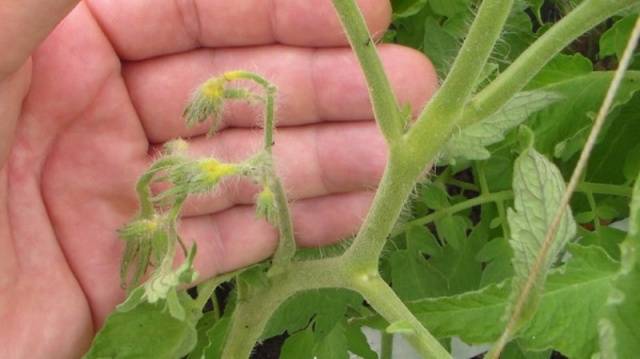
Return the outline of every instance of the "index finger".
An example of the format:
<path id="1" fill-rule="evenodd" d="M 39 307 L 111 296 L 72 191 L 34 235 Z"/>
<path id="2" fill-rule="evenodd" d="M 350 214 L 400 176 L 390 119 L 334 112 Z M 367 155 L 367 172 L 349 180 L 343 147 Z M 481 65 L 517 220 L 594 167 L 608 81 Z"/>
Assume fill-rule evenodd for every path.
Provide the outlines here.
<path id="1" fill-rule="evenodd" d="M 171 1 L 145 0 L 130 1 L 126 0 L 90 0 L 88 5 L 122 59 L 137 60 L 186 51 L 201 47 L 228 47 L 273 44 L 278 43 L 297 46 L 322 47 L 346 45 L 347 41 L 330 0 L 240 0 L 236 1 L 222 0 L 175 0 Z M 357 0 L 373 34 L 380 34 L 388 27 L 391 14 L 390 0 Z"/>

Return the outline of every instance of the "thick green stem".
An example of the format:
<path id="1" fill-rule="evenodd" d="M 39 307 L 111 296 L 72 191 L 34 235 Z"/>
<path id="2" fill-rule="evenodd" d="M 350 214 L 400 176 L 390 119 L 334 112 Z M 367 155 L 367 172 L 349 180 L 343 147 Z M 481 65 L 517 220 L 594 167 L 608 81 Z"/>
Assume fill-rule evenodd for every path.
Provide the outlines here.
<path id="1" fill-rule="evenodd" d="M 387 142 L 392 143 L 400 138 L 404 129 L 404 122 L 395 95 L 392 90 L 377 52 L 375 45 L 367 28 L 363 15 L 354 0 L 332 0 L 338 13 L 348 38 L 364 72 L 369 88 L 370 95 L 376 120 Z"/>
<path id="2" fill-rule="evenodd" d="M 347 273 L 344 269 L 343 261 L 339 258 L 330 258 L 322 260 L 291 263 L 288 272 L 271 281 L 271 285 L 263 291 L 252 293 L 250 297 L 238 302 L 232 318 L 232 325 L 227 336 L 222 358 L 248 358 L 255 344 L 259 339 L 273 313 L 289 298 L 299 292 L 307 290 L 327 288 L 344 288 L 348 287 Z"/>
<path id="3" fill-rule="evenodd" d="M 354 268 L 365 271 L 377 268 L 379 257 L 385 245 L 387 237 L 392 230 L 415 185 L 415 179 L 420 174 L 420 169 L 414 166 L 409 166 L 406 159 L 400 155 L 396 155 L 392 152 L 386 170 L 367 217 L 352 245 L 344 255 Z"/>
<path id="4" fill-rule="evenodd" d="M 448 353 L 411 313 L 393 291 L 380 277 L 375 270 L 368 272 L 356 271 L 342 256 L 327 259 L 302 262 L 293 262 L 285 273 L 272 280 L 270 286 L 261 291 L 254 292 L 249 296 L 238 302 L 224 349 L 222 358 L 248 358 L 255 344 L 259 339 L 273 313 L 288 299 L 297 293 L 304 291 L 331 288 L 344 288 L 358 292 L 390 323 L 401 321 L 409 325 L 414 333 L 407 336 L 410 343 L 421 353 L 430 358 L 450 358 Z"/>
<path id="5" fill-rule="evenodd" d="M 631 5 L 638 4 L 638 0 L 587 0 L 582 3 L 568 15 L 552 27 L 533 44 L 495 80 L 477 95 L 469 103 L 465 108 L 460 124 L 463 127 L 484 119 L 497 111 L 512 98 L 514 94 L 522 90 L 537 73 L 556 55 L 578 37 L 608 18 Z"/>
<path id="6" fill-rule="evenodd" d="M 390 323 L 400 322 L 411 327 L 412 332 L 403 334 L 404 336 L 421 355 L 425 358 L 451 358 L 450 354 L 441 345 L 417 319 L 413 315 L 382 278 L 377 275 L 368 275 L 364 274 L 355 280 L 353 289 L 358 291 L 373 308 Z"/>
<path id="7" fill-rule="evenodd" d="M 392 334 L 387 333 L 383 331 L 382 333 L 381 331 L 381 342 L 380 359 L 393 359 L 393 349 L 394 335 Z"/>

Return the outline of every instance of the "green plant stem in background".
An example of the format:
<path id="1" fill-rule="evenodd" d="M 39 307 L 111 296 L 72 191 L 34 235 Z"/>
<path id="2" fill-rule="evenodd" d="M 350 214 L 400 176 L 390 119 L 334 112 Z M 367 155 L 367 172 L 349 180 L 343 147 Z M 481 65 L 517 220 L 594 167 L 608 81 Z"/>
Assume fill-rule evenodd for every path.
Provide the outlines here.
<path id="1" fill-rule="evenodd" d="M 599 183 L 583 182 L 577 185 L 576 190 L 578 192 L 597 194 L 603 194 L 631 198 L 632 194 L 633 188 L 629 186 Z"/>
<path id="2" fill-rule="evenodd" d="M 464 127 L 484 119 L 497 111 L 512 98 L 514 94 L 522 90 L 537 73 L 556 55 L 577 38 L 600 23 L 624 9 L 637 4 L 637 0 L 586 0 L 557 23 L 521 54 L 519 58 L 515 61 L 489 85 L 473 98 L 466 106 L 459 126 Z"/>
<path id="3" fill-rule="evenodd" d="M 365 299 L 373 308 L 377 312 L 390 323 L 402 323 L 412 328 L 412 332 L 403 334 L 405 337 L 419 353 L 425 358 L 450 358 L 450 355 L 430 333 L 413 315 L 395 293 L 381 277 L 377 275 L 367 275 L 365 274 L 355 278 L 354 285 L 354 289 L 361 293 Z"/>
<path id="4" fill-rule="evenodd" d="M 452 206 L 441 209 L 423 217 L 417 218 L 404 224 L 392 232 L 392 237 L 404 233 L 409 227 L 416 226 L 425 225 L 454 214 L 483 204 L 495 202 L 496 204 L 508 201 L 514 198 L 514 194 L 512 190 L 503 191 L 485 194 L 463 201 Z M 631 197 L 633 188 L 625 186 L 584 182 L 579 184 L 576 190 L 578 192 L 610 195 L 624 197 Z"/>
<path id="5" fill-rule="evenodd" d="M 576 165 L 575 169 L 552 222 L 547 231 L 541 248 L 525 284 L 517 299 L 504 331 L 487 356 L 491 359 L 497 359 L 515 332 L 521 315 L 527 301 L 538 279 L 543 263 L 546 259 L 561 222 L 564 213 L 568 207 L 573 194 L 586 167 L 599 135 L 603 127 L 625 74 L 631 63 L 634 51 L 640 38 L 640 16 L 636 23 L 612 82 L 597 116 L 584 148 Z"/>
<path id="6" fill-rule="evenodd" d="M 380 359 L 393 359 L 393 351 L 394 335 L 392 334 L 387 333 L 383 331 L 382 333 L 381 331 L 381 342 Z"/>
<path id="7" fill-rule="evenodd" d="M 270 275 L 280 274 L 289 264 L 295 255 L 296 251 L 296 244 L 294 235 L 293 224 L 290 213 L 288 202 L 284 188 L 280 180 L 274 174 L 273 181 L 273 189 L 277 208 L 277 212 L 279 237 L 279 244 L 273 259 L 273 263 L 269 271 Z"/>

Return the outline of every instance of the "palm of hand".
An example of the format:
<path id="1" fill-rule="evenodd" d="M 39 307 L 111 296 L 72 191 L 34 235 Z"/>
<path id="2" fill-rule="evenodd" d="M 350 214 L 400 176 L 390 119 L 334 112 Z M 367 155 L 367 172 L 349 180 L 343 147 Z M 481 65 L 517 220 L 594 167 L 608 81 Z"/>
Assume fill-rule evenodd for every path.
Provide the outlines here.
<path id="1" fill-rule="evenodd" d="M 136 213 L 136 199 L 133 190 L 135 181 L 152 159 L 153 145 L 177 136 L 190 136 L 194 154 L 215 154 L 231 160 L 243 159 L 259 142 L 260 132 L 254 129 L 256 114 L 244 106 L 231 107 L 225 123 L 230 127 L 212 141 L 201 136 L 205 128 L 185 129 L 179 114 L 190 90 L 213 73 L 244 67 L 272 77 L 280 87 L 283 104 L 279 111 L 282 128 L 277 138 L 276 155 L 280 161 L 279 170 L 296 203 L 293 209 L 299 240 L 306 245 L 327 243 L 353 232 L 366 211 L 384 163 L 384 147 L 372 122 L 351 122 L 371 118 L 366 91 L 347 49 L 310 50 L 291 47 L 273 47 L 187 51 L 198 42 L 163 51 L 139 39 L 128 46 L 126 30 L 105 12 L 106 0 L 79 5 L 45 42 L 12 81 L 28 88 L 9 161 L 0 174 L 0 180 L 8 182 L 7 199 L 7 216 L 0 209 L 0 268 L 3 275 L 0 299 L 0 316 L 4 324 L 0 332 L 0 348 L 9 348 L 8 357 L 75 357 L 86 349 L 95 330 L 125 294 L 119 288 L 118 270 L 122 247 L 114 232 Z M 226 193 L 190 202 L 181 228 L 187 238 L 198 241 L 200 252 L 196 265 L 203 278 L 263 259 L 274 249 L 276 237 L 268 225 L 255 220 L 249 204 L 254 193 L 251 188 L 234 182 Z M 395 72 L 394 82 L 401 100 L 419 106 L 433 89 L 433 83 L 406 85 L 409 76 L 433 76 L 428 64 L 413 53 L 396 47 L 382 51 L 388 66 L 412 69 Z M 334 21 L 325 34 L 307 34 L 292 42 L 325 45 L 339 43 L 339 30 Z M 368 14 L 375 27 L 385 28 L 388 10 L 386 2 L 382 12 Z M 172 52 L 180 54 L 141 61 L 123 62 L 122 57 L 138 60 Z M 342 124 L 323 123 L 319 120 L 342 120 Z M 256 44 L 270 42 L 254 34 Z M 241 226 L 241 234 L 232 230 Z"/>

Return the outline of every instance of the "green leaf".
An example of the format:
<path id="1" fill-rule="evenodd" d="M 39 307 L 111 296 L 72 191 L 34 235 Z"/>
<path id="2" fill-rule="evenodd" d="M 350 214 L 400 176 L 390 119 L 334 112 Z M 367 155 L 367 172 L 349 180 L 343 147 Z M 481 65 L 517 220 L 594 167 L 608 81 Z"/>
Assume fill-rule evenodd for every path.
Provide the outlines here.
<path id="1" fill-rule="evenodd" d="M 339 289 L 326 289 L 320 290 L 308 291 L 297 294 L 288 300 L 277 310 L 269 321 L 262 337 L 264 339 L 279 335 L 285 332 L 294 333 L 299 331 L 308 326 L 311 320 L 315 318 L 315 330 L 319 336 L 325 335 L 334 327 L 336 322 L 341 321 L 349 306 L 356 307 L 362 304 L 362 300 L 360 296 L 350 291 Z"/>
<path id="2" fill-rule="evenodd" d="M 591 182 L 618 184 L 625 184 L 632 183 L 640 172 L 640 147 L 638 143 L 638 133 L 640 133 L 640 122 L 637 115 L 640 111 L 640 93 L 636 93 L 630 101 L 609 116 L 608 121 L 609 125 L 605 134 L 596 146 L 591 157 L 586 176 L 587 180 Z M 624 207 L 628 211 L 628 200 L 625 200 Z"/>
<path id="3" fill-rule="evenodd" d="M 416 14 L 422 10 L 426 4 L 428 0 L 392 0 L 393 11 L 393 15 L 394 19 L 405 18 Z"/>
<path id="4" fill-rule="evenodd" d="M 466 232 L 468 228 L 467 219 L 461 216 L 457 215 L 455 216 L 448 216 L 436 221 L 436 227 L 439 238 L 450 246 L 456 250 L 460 250 L 466 239 Z"/>
<path id="5" fill-rule="evenodd" d="M 209 344 L 205 349 L 203 357 L 209 359 L 221 359 L 225 341 L 232 320 L 228 317 L 224 317 L 213 325 L 207 333 Z"/>
<path id="6" fill-rule="evenodd" d="M 427 17 L 424 21 L 424 35 L 422 48 L 424 52 L 434 65 L 440 78 L 445 78 L 458 52 L 460 45 L 459 41 L 442 27 L 436 19 L 432 17 Z"/>
<path id="7" fill-rule="evenodd" d="M 470 4 L 470 0 L 430 0 L 429 5 L 436 14 L 448 17 L 453 17 L 459 14 L 465 12 L 469 8 Z"/>
<path id="8" fill-rule="evenodd" d="M 563 97 L 547 108 L 535 114 L 528 124 L 534 131 L 536 136 L 536 149 L 544 154 L 553 155 L 566 161 L 580 151 L 584 145 L 593 121 L 593 116 L 600 108 L 613 76 L 613 72 L 594 72 L 540 88 L 539 91 L 547 91 Z M 632 96 L 640 89 L 640 72 L 629 71 L 626 76 L 617 95 L 612 111 L 631 100 Z M 614 111 L 610 120 L 615 117 L 616 112 Z M 606 128 L 601 136 L 605 136 Z"/>
<path id="9" fill-rule="evenodd" d="M 390 257 L 392 287 L 401 299 L 406 300 L 413 300 L 428 297 L 433 297 L 441 295 L 446 295 L 446 279 L 443 274 L 431 268 L 425 258 L 413 252 L 406 250 L 399 250 L 393 252 Z"/>
<path id="10" fill-rule="evenodd" d="M 129 312 L 116 311 L 108 317 L 103 327 L 97 335 L 89 352 L 85 355 L 86 359 L 97 358 L 132 359 L 143 358 L 174 359 L 187 355 L 196 345 L 197 339 L 196 324 L 200 316 L 199 312 L 192 307 L 192 299 L 182 291 L 179 296 L 182 306 L 189 308 L 186 313 L 185 320 L 179 320 L 174 317 L 166 310 L 164 303 L 160 302 L 153 304 L 143 302 Z"/>
<path id="11" fill-rule="evenodd" d="M 282 347 L 280 355 L 280 359 L 313 359 L 314 338 L 313 333 L 310 329 L 306 329 L 292 335 L 287 339 Z"/>
<path id="12" fill-rule="evenodd" d="M 315 354 L 318 359 L 348 359 L 349 356 L 348 351 L 346 334 L 344 324 L 340 320 L 329 333 L 319 340 L 317 339 L 317 344 L 315 348 Z"/>
<path id="13" fill-rule="evenodd" d="M 427 259 L 419 252 L 410 250 L 397 250 L 390 255 L 391 281 L 394 291 L 404 300 L 414 300 L 422 298 L 448 295 L 460 293 L 478 288 L 480 281 L 482 264 L 474 260 L 477 253 L 485 244 L 487 235 L 485 226 L 477 226 L 468 238 L 465 232 L 468 226 L 461 216 L 453 216 L 450 229 L 441 231 L 442 240 L 450 243 L 454 241 L 451 236 L 458 236 L 456 246 L 450 245 L 441 246 L 439 251 L 435 252 Z M 456 226 L 460 228 L 452 228 Z"/>
<path id="14" fill-rule="evenodd" d="M 544 350 L 553 348 L 572 358 L 587 358 L 597 350 L 597 313 L 606 303 L 612 279 L 616 273 L 618 266 L 601 248 L 570 245 L 571 259 L 566 265 L 550 274 L 540 301 L 539 309 L 528 325 L 516 336 L 523 349 L 535 351 Z M 495 324 L 501 322 L 507 305 L 511 289 L 508 281 L 501 284 L 489 286 L 481 290 L 448 297 L 426 299 L 407 303 L 409 307 L 421 322 L 438 338 L 458 336 L 465 342 L 478 344 L 495 341 L 501 333 L 502 327 Z"/>
<path id="15" fill-rule="evenodd" d="M 559 101 L 560 97 L 552 92 L 544 91 L 532 91 L 519 93 L 498 112 L 484 120 L 468 127 L 452 137 L 444 148 L 444 152 L 442 156 L 444 161 L 452 162 L 457 158 L 462 158 L 470 160 L 484 160 L 490 158 L 491 154 L 487 146 L 497 143 L 503 140 L 507 132 L 516 127 L 528 119 L 530 115 L 545 108 L 555 102 Z"/>
<path id="16" fill-rule="evenodd" d="M 625 160 L 623 170 L 624 175 L 627 180 L 631 180 L 637 176 L 640 172 L 640 143 L 630 149 Z"/>
<path id="17" fill-rule="evenodd" d="M 603 358 L 628 358 L 635 357 L 640 351 L 640 324 L 638 320 L 640 316 L 640 191 L 640 179 L 636 182 L 631 208 L 630 229 L 628 237 L 621 246 L 622 257 L 620 270 L 617 274 L 602 317 L 600 321 L 601 353 Z"/>
<path id="18" fill-rule="evenodd" d="M 578 53 L 570 55 L 559 54 L 542 69 L 531 81 L 527 87 L 529 89 L 534 89 L 550 85 L 556 83 L 573 79 L 575 77 L 590 74 L 593 70 L 593 65 L 589 59 Z"/>
<path id="19" fill-rule="evenodd" d="M 541 24 L 542 22 L 541 9 L 545 1 L 543 0 L 526 0 L 526 3 L 530 5 L 534 14 L 536 15 L 536 17 Z"/>
<path id="20" fill-rule="evenodd" d="M 477 261 L 485 263 L 485 267 L 482 272 L 482 276 L 480 286 L 484 287 L 491 284 L 497 284 L 513 276 L 513 270 L 511 262 L 512 255 L 512 250 L 508 242 L 505 238 L 499 237 L 491 240 L 477 253 L 476 258 Z"/>
<path id="21" fill-rule="evenodd" d="M 514 209 L 508 209 L 508 220 L 512 237 L 510 241 L 514 253 L 512 261 L 515 273 L 512 299 L 515 300 L 527 281 L 535 264 L 537 258 L 542 249 L 547 231 L 553 221 L 566 188 L 563 177 L 553 163 L 531 147 L 522 153 L 515 163 L 513 188 L 515 196 Z M 576 235 L 576 224 L 569 209 L 563 213 L 561 221 L 556 234 L 538 272 L 538 278 L 518 322 L 523 325 L 535 312 L 547 273 L 567 243 Z"/>
<path id="22" fill-rule="evenodd" d="M 427 205 L 427 207 L 436 210 L 451 206 L 450 205 L 448 195 L 446 191 L 441 187 L 432 183 L 430 183 L 423 186 L 421 193 L 421 199 L 423 203 Z"/>
<path id="23" fill-rule="evenodd" d="M 428 229 L 423 226 L 411 225 L 405 232 L 407 244 L 407 248 L 410 252 L 426 254 L 432 256 L 442 253 L 442 250 L 433 234 Z"/>
<path id="24" fill-rule="evenodd" d="M 548 359 L 552 357 L 552 350 L 540 351 L 528 351 L 522 348 L 522 347 L 518 341 L 513 341 L 507 345 L 501 354 L 500 358 L 503 359 Z"/>
<path id="25" fill-rule="evenodd" d="M 366 359 L 377 359 L 378 357 L 375 351 L 372 350 L 368 342 L 366 337 L 362 331 L 362 328 L 354 325 L 347 325 L 346 330 L 346 335 L 348 348 L 350 352 L 356 355 L 361 358 Z"/>
<path id="26" fill-rule="evenodd" d="M 203 356 L 205 348 L 207 348 L 210 344 L 208 333 L 211 328 L 219 321 L 212 310 L 203 314 L 196 326 L 197 334 L 197 344 L 194 348 L 189 355 L 189 359 L 199 359 Z"/>
<path id="27" fill-rule="evenodd" d="M 626 47 L 637 19 L 637 15 L 630 15 L 619 20 L 601 36 L 599 45 L 600 45 L 599 57 L 603 58 L 607 56 L 614 55 L 620 60 Z"/>
<path id="28" fill-rule="evenodd" d="M 605 250 L 610 257 L 616 260 L 620 260 L 620 245 L 626 237 L 626 232 L 610 227 L 602 226 L 594 231 L 584 234 L 580 240 L 580 244 L 587 246 L 591 245 L 598 246 Z"/>

